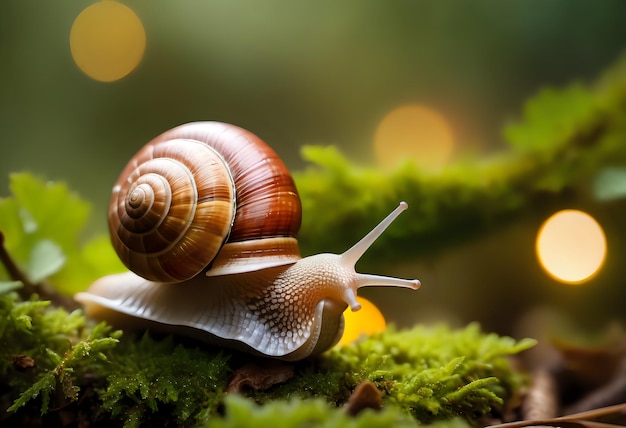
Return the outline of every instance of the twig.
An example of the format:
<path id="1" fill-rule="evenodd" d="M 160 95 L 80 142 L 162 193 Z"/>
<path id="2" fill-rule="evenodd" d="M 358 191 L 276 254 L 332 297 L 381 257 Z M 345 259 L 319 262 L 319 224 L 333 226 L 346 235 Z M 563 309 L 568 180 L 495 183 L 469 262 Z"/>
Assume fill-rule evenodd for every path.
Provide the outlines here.
<path id="1" fill-rule="evenodd" d="M 49 290 L 45 283 L 33 284 L 20 269 L 8 252 L 4 244 L 4 235 L 0 230 L 0 261 L 4 266 L 11 279 L 15 281 L 20 281 L 23 286 L 17 290 L 18 293 L 23 300 L 28 300 L 33 294 L 37 294 L 43 300 L 50 300 L 54 305 L 63 307 L 68 310 L 74 310 L 81 306 L 71 298 Z"/>
<path id="2" fill-rule="evenodd" d="M 586 427 L 603 428 L 621 426 L 592 421 L 595 419 L 606 416 L 622 415 L 626 414 L 626 403 L 616 405 L 605 407 L 555 418 L 523 421 L 518 421 L 500 424 L 490 426 L 490 428 L 517 428 L 535 426 L 542 426 L 579 427 Z"/>
<path id="3" fill-rule="evenodd" d="M 549 370 L 544 369 L 534 372 L 532 384 L 526 395 L 522 408 L 522 415 L 525 420 L 549 419 L 557 416 L 559 407 L 558 400 L 558 395 L 556 382 L 553 375 Z"/>
<path id="4" fill-rule="evenodd" d="M 11 279 L 15 281 L 20 281 L 24 286 L 18 291 L 23 300 L 29 298 L 32 294 L 37 292 L 37 287 L 23 274 L 8 252 L 4 244 L 4 235 L 0 230 L 0 259 Z"/>

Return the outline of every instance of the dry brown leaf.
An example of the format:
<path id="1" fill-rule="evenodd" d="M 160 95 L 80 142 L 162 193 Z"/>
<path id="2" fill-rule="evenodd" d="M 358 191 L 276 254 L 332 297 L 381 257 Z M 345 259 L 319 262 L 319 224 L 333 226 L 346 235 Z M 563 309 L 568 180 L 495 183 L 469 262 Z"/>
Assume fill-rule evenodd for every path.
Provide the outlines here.
<path id="1" fill-rule="evenodd" d="M 34 359 L 26 355 L 16 354 L 11 354 L 12 362 L 14 367 L 20 370 L 24 370 L 30 368 L 32 368 L 36 366 Z"/>
<path id="2" fill-rule="evenodd" d="M 261 362 L 251 362 L 244 365 L 237 369 L 234 374 L 227 387 L 226 392 L 233 393 L 237 393 L 241 392 L 246 388 L 251 388 L 255 390 L 265 390 L 277 384 L 285 382 L 293 377 L 294 373 L 294 365 L 285 362 L 274 360 L 268 360 Z"/>
<path id="3" fill-rule="evenodd" d="M 365 409 L 370 408 L 376 410 L 380 410 L 382 407 L 382 394 L 378 389 L 374 383 L 368 380 L 365 380 L 358 384 L 345 405 L 345 411 L 348 415 L 355 416 Z"/>

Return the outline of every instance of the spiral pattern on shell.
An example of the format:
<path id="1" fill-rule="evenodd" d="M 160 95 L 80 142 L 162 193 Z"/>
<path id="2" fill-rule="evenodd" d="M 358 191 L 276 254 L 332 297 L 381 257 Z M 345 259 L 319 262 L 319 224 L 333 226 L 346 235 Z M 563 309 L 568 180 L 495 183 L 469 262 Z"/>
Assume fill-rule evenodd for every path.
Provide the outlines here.
<path id="1" fill-rule="evenodd" d="M 209 267 L 226 243 L 233 243 L 239 259 L 280 257 L 280 263 L 300 258 L 295 240 L 301 221 L 301 206 L 293 180 L 285 166 L 272 149 L 255 135 L 239 127 L 219 122 L 197 122 L 179 126 L 160 135 L 143 147 L 127 165 L 114 186 L 109 213 L 109 223 L 113 245 L 127 267 L 142 277 L 155 281 L 176 282 L 188 279 Z"/>

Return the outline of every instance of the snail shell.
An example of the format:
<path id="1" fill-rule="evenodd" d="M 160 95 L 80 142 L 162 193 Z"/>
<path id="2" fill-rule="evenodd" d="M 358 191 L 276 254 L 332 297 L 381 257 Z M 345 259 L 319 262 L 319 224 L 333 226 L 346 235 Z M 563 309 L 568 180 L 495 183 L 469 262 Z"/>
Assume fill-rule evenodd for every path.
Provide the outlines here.
<path id="1" fill-rule="evenodd" d="M 213 275 L 236 273 L 291 263 L 300 258 L 296 237 L 301 221 L 301 205 L 294 182 L 284 164 L 272 149 L 254 134 L 232 125 L 214 122 L 200 122 L 180 126 L 162 134 L 144 146 L 123 170 L 113 189 L 109 213 L 109 224 L 113 245 L 124 264 L 138 275 L 154 281 L 175 282 L 189 279 L 211 265 Z"/>
<path id="2" fill-rule="evenodd" d="M 361 286 L 380 285 L 419 288 L 418 280 L 406 280 L 356 273 L 353 266 L 369 246 L 407 206 L 404 202 L 358 243 L 341 255 L 322 254 L 301 258 L 296 239 L 301 220 L 301 204 L 293 181 L 284 164 L 270 147 L 252 133 L 232 125 L 215 122 L 199 122 L 180 126 L 160 135 L 143 147 L 124 169 L 113 189 L 109 213 L 109 223 L 113 245 L 124 263 L 132 271 L 99 279 L 87 291 L 76 295 L 90 316 L 128 327 L 145 327 L 188 335 L 205 341 L 255 354 L 289 360 L 299 360 L 325 351 L 340 339 L 343 329 L 343 312 L 348 306 L 357 311 L 356 290 Z"/>

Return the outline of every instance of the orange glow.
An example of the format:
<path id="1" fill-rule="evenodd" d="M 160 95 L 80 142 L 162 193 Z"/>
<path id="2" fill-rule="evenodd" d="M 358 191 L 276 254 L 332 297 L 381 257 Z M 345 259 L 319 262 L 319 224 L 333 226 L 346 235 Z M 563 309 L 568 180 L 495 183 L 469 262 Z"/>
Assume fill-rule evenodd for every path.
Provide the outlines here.
<path id="1" fill-rule="evenodd" d="M 395 109 L 385 116 L 379 125 L 375 134 L 374 141 L 376 155 L 380 164 L 387 167 L 393 167 L 403 160 L 412 158 L 419 167 L 431 169 L 440 169 L 449 159 L 453 151 L 454 143 L 452 132 L 446 120 L 438 113 L 428 108 L 418 105 L 406 105 Z"/>
<path id="2" fill-rule="evenodd" d="M 362 306 L 359 311 L 354 312 L 348 307 L 344 313 L 345 326 L 343 335 L 337 346 L 342 346 L 353 342 L 363 336 L 367 336 L 384 331 L 386 327 L 385 319 L 379 309 L 371 302 L 361 297 L 357 296 L 357 300 Z"/>
<path id="3" fill-rule="evenodd" d="M 128 7 L 115 1 L 105 0 L 93 4 L 84 9 L 76 18 L 72 26 L 70 34 L 70 48 L 73 59 L 79 68 L 87 75 L 95 80 L 106 82 L 116 81 L 124 77 L 134 70 L 142 59 L 145 50 L 146 40 L 144 28 L 138 16 Z"/>
<path id="4" fill-rule="evenodd" d="M 602 265 L 606 254 L 606 242 L 605 235 L 601 227 L 593 217 L 581 211 L 575 210 L 564 210 L 556 213 L 546 220 L 539 230 L 536 243 L 536 252 L 542 266 L 548 274 L 559 281 L 570 284 L 579 284 L 593 277 L 598 271 Z"/>

